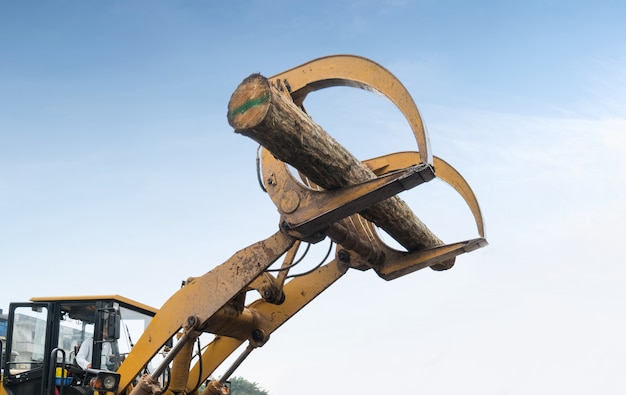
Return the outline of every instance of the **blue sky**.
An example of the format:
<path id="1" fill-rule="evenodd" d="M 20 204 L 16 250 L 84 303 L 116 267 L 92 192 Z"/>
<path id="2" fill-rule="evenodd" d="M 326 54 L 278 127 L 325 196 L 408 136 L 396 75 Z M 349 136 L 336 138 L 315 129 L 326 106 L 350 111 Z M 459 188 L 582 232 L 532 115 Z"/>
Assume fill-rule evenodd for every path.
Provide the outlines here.
<path id="1" fill-rule="evenodd" d="M 377 393 L 384 388 L 396 394 L 553 394 L 624 393 L 626 291 L 621 246 L 626 214 L 626 30 L 623 1 L 531 1 L 525 2 L 399 1 L 167 1 L 0 1 L 0 259 L 3 268 L 0 307 L 35 296 L 79 294 L 120 294 L 158 307 L 179 287 L 182 279 L 208 271 L 241 248 L 274 234 L 278 221 L 277 211 L 255 181 L 255 142 L 234 133 L 225 119 L 228 100 L 238 84 L 253 71 L 269 76 L 324 55 L 347 53 L 371 58 L 393 72 L 411 92 L 429 130 L 432 152 L 460 170 L 475 191 L 484 213 L 490 246 L 459 258 L 454 269 L 440 274 L 427 270 L 387 283 L 370 273 L 351 272 L 271 337 L 271 341 L 247 360 L 237 373 L 258 382 L 273 394 L 317 394 L 321 385 L 335 393 Z M 314 93 L 304 102 L 311 117 L 362 159 L 414 147 L 406 122 L 389 102 L 363 91 L 339 88 Z M 451 189 L 434 182 L 402 195 L 424 222 L 447 242 L 475 237 L 471 214 Z"/>

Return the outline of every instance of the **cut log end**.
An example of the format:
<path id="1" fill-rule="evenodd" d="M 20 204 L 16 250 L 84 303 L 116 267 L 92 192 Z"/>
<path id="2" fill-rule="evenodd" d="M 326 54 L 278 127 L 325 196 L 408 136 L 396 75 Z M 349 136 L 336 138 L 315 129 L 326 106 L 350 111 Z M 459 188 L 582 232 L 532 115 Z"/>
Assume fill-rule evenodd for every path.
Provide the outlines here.
<path id="1" fill-rule="evenodd" d="M 259 74 L 252 74 L 243 81 L 232 95 L 228 105 L 228 111 L 227 116 L 229 124 L 236 130 L 243 130 L 252 128 L 264 119 L 270 106 L 271 96 L 269 81 L 264 77 Z"/>

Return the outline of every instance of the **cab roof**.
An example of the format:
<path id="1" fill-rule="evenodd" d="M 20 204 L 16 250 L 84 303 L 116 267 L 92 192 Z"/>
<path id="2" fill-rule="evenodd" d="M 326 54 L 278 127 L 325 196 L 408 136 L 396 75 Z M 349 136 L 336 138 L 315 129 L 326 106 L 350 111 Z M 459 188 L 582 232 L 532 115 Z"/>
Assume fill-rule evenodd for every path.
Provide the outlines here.
<path id="1" fill-rule="evenodd" d="M 158 311 L 158 309 L 123 296 L 117 295 L 95 295 L 91 296 L 65 296 L 43 297 L 32 297 L 31 302 L 93 302 L 105 300 L 118 302 L 123 305 L 126 305 L 136 309 L 144 310 L 151 315 L 155 315 Z"/>

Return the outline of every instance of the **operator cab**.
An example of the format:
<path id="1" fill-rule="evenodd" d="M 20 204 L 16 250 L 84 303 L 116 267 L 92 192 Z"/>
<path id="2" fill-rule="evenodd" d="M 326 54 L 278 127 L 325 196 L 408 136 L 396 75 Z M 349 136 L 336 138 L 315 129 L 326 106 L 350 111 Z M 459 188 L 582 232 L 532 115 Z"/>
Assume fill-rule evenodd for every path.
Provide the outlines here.
<path id="1" fill-rule="evenodd" d="M 11 358 L 4 358 L 2 369 L 4 375 L 3 386 L 8 395 L 43 395 L 86 394 L 95 391 L 117 392 L 120 376 L 115 372 L 158 310 L 120 296 L 108 296 L 45 298 L 34 298 L 28 303 L 14 303 L 10 305 L 7 325 L 6 354 Z M 79 366 L 77 355 L 86 356 L 91 359 Z M 92 349 L 79 354 L 81 346 Z"/>

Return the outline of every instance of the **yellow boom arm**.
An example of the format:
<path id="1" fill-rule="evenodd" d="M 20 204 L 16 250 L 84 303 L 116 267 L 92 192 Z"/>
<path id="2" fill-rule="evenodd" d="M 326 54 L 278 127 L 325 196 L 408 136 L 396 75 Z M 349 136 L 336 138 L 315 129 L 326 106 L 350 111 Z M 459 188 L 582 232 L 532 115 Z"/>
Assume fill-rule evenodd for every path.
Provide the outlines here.
<path id="1" fill-rule="evenodd" d="M 364 270 L 372 269 L 385 280 L 391 280 L 420 269 L 436 265 L 458 255 L 486 245 L 482 215 L 476 198 L 468 184 L 452 166 L 431 154 L 428 139 L 418 110 L 407 90 L 391 73 L 376 63 L 364 58 L 346 55 L 321 58 L 281 73 L 269 79 L 274 87 L 280 89 L 300 109 L 309 92 L 333 86 L 352 86 L 376 92 L 390 99 L 406 117 L 417 142 L 417 151 L 397 153 L 362 161 L 375 175 L 374 179 L 331 190 L 325 190 L 310 182 L 306 173 L 297 178 L 267 149 L 261 151 L 261 177 L 281 216 L 279 232 L 238 252 L 225 262 L 202 276 L 191 278 L 161 308 L 119 369 L 121 376 L 120 388 L 138 395 L 155 394 L 162 391 L 158 378 L 168 365 L 172 366 L 168 392 L 192 392 L 203 382 L 237 349 L 247 341 L 249 345 L 222 378 L 211 382 L 205 389 L 206 395 L 225 393 L 225 381 L 254 348 L 263 346 L 271 334 L 307 304 L 346 273 L 349 268 Z M 369 207 L 438 176 L 457 190 L 469 206 L 477 225 L 479 238 L 412 251 L 401 251 L 390 248 L 377 237 L 375 225 L 359 214 Z M 329 238 L 336 246 L 333 259 L 306 273 L 287 281 L 297 253 L 303 242 L 316 242 Z M 177 342 L 160 367 L 150 375 L 144 375 L 135 386 L 131 385 L 143 367 L 168 341 L 176 336 Z M 215 334 L 214 338 L 199 354 L 195 363 L 191 363 L 192 343 L 203 333 Z M 258 299 L 245 305 L 246 294 L 251 291 L 259 292 Z M 275 271 L 267 270 L 284 255 L 281 267 Z"/>

